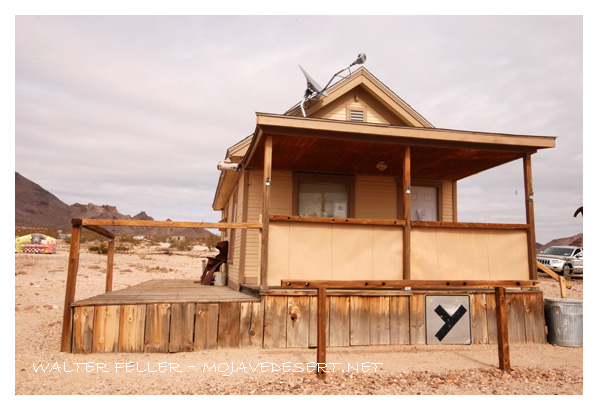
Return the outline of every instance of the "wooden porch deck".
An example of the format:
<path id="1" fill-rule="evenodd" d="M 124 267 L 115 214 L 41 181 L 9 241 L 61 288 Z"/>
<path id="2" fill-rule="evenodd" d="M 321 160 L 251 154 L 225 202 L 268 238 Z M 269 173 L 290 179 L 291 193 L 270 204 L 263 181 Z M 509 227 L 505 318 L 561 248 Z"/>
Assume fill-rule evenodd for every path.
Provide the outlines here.
<path id="1" fill-rule="evenodd" d="M 246 292 L 239 292 L 225 286 L 205 286 L 190 280 L 153 280 L 125 289 L 109 292 L 72 303 L 72 321 L 69 328 L 67 352 L 78 353 L 107 352 L 176 352 L 226 348 L 260 348 L 315 347 L 317 334 L 317 298 L 313 290 L 275 288 L 262 293 L 248 287 Z M 430 293 L 447 295 L 458 292 L 469 295 L 472 315 L 471 334 L 473 344 L 497 343 L 497 332 L 495 300 L 491 289 L 434 290 L 390 290 L 332 290 L 326 297 L 328 306 L 326 341 L 329 346 L 425 344 L 425 296 Z M 509 342 L 528 343 L 545 343 L 542 293 L 537 290 L 512 289 L 507 294 Z"/>
<path id="2" fill-rule="evenodd" d="M 160 280 L 150 280 L 143 283 L 120 290 L 107 292 L 106 293 L 72 303 L 72 307 L 81 306 L 143 304 L 166 303 L 188 303 L 192 302 L 201 303 L 242 302 L 257 302 L 261 300 L 245 293 L 236 291 L 226 286 L 211 286 L 203 285 L 192 280 L 162 279 Z"/>

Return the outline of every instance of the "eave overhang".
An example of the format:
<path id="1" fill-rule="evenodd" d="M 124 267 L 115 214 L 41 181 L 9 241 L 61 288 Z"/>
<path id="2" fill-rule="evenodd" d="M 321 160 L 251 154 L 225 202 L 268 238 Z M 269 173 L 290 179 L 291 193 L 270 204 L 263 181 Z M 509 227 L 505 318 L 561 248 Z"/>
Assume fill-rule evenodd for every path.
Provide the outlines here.
<path id="1" fill-rule="evenodd" d="M 263 135 L 273 135 L 273 170 L 279 170 L 342 174 L 402 176 L 403 149 L 410 145 L 412 154 L 412 175 L 416 178 L 458 180 L 522 157 L 526 153 L 533 153 L 540 149 L 555 147 L 555 137 L 532 136 L 417 127 L 409 127 L 319 119 L 261 113 L 257 113 L 257 126 L 249 148 L 243 161 L 244 167 L 249 169 L 262 167 Z M 389 166 L 383 174 L 374 168 L 378 161 L 385 161 Z"/>

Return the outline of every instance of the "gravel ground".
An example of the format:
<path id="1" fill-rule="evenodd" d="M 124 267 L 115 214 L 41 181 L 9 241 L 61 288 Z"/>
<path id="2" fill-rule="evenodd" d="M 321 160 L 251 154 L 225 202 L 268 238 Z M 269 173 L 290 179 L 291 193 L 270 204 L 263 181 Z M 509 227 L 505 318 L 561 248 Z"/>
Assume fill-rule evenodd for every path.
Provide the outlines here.
<path id="1" fill-rule="evenodd" d="M 332 347 L 327 350 L 327 363 L 336 365 L 325 381 L 317 380 L 313 372 L 315 353 L 313 349 L 237 350 L 221 350 L 167 354 L 99 354 L 77 355 L 60 352 L 60 337 L 69 246 L 60 242 L 56 255 L 33 255 L 15 254 L 15 348 L 14 395 L 91 394 L 147 394 L 262 395 L 275 394 L 308 395 L 400 394 L 421 395 L 459 394 L 464 395 L 498 395 L 515 394 L 538 395 L 583 395 L 583 348 L 561 347 L 548 344 L 510 344 L 510 355 L 513 371 L 509 375 L 498 370 L 497 345 L 445 346 L 405 346 Z M 156 248 L 140 248 L 128 253 L 118 253 L 115 257 L 114 290 L 155 278 L 197 278 L 201 273 L 201 251 L 168 255 Z M 88 252 L 87 245 L 82 244 L 76 300 L 102 293 L 105 279 L 106 256 Z M 546 298 L 560 298 L 559 287 L 555 281 L 541 276 L 542 287 Z M 574 280 L 568 298 L 582 300 L 583 280 Z"/>

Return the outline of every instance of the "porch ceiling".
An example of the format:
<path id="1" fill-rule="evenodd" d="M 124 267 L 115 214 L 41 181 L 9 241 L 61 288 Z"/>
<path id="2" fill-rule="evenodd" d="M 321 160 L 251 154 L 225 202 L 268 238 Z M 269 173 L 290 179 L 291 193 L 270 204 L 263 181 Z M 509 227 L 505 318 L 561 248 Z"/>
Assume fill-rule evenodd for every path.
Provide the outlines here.
<path id="1" fill-rule="evenodd" d="M 411 178 L 458 180 L 521 158 L 526 153 L 534 153 L 539 149 L 555 147 L 555 137 L 546 137 L 489 133 L 418 127 L 406 127 L 367 123 L 359 123 L 258 113 L 256 130 L 244 161 L 245 168 L 263 168 L 265 135 L 273 136 L 272 170 L 277 170 L 322 173 L 402 177 L 404 152 L 406 145 L 411 147 Z M 383 171 L 377 170 L 376 163 L 383 161 L 389 166 Z"/>
<path id="2" fill-rule="evenodd" d="M 338 174 L 376 176 L 402 176 L 405 144 L 343 140 L 280 134 L 273 134 L 273 153 L 272 170 Z M 494 151 L 475 149 L 421 146 L 411 146 L 411 177 L 418 179 L 443 179 L 458 180 L 522 157 L 523 152 L 503 151 Z M 253 155 L 246 168 L 262 168 L 264 156 L 264 137 L 256 147 Z M 387 169 L 381 172 L 375 167 L 380 160 L 387 164 Z"/>

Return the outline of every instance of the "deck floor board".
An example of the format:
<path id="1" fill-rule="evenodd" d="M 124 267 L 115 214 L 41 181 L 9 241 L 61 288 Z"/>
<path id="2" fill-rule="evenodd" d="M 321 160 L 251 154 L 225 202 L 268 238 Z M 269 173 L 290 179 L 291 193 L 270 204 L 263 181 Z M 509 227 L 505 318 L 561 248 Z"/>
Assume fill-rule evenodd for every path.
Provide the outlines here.
<path id="1" fill-rule="evenodd" d="M 72 306 L 128 304 L 171 303 L 194 302 L 208 303 L 211 302 L 258 302 L 261 300 L 245 293 L 239 292 L 225 286 L 208 286 L 197 283 L 193 280 L 182 280 L 173 279 L 169 280 L 150 280 L 140 284 L 123 289 L 109 292 L 85 299 L 74 302 Z"/>

